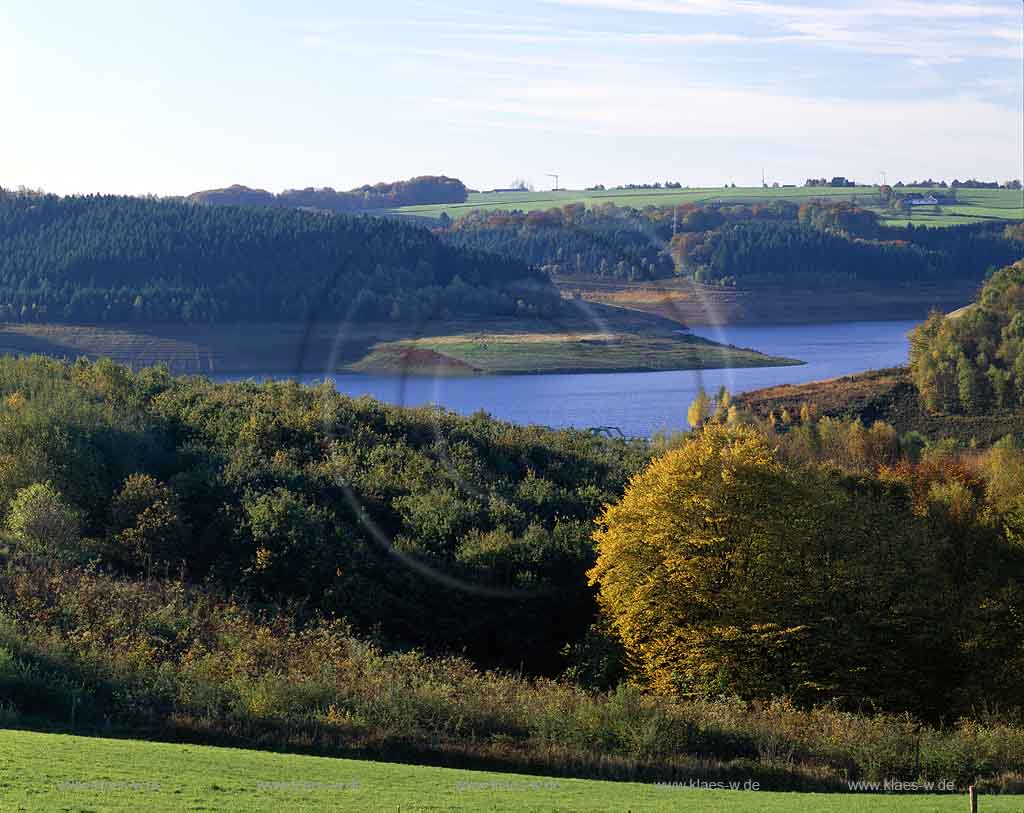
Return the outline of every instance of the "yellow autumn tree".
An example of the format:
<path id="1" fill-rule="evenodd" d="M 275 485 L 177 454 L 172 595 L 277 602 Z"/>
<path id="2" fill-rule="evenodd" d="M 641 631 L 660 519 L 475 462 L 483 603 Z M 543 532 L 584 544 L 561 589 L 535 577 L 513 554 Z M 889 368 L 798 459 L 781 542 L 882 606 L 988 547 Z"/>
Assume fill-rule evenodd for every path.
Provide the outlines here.
<path id="1" fill-rule="evenodd" d="M 621 502 L 606 508 L 596 533 L 598 559 L 589 576 L 607 623 L 623 643 L 635 677 L 657 692 L 681 694 L 729 693 L 752 698 L 784 694 L 810 701 L 829 699 L 872 700 L 886 706 L 922 707 L 921 693 L 938 694 L 928 649 L 939 645 L 945 630 L 936 621 L 941 613 L 936 567 L 924 550 L 905 496 L 878 483 L 847 480 L 815 467 L 786 468 L 769 440 L 755 428 L 709 424 L 702 433 L 660 458 L 632 480 Z M 908 688 L 906 674 L 919 670 L 919 683 Z"/>
<path id="2" fill-rule="evenodd" d="M 180 548 L 185 529 L 180 518 L 175 496 L 169 487 L 147 474 L 137 473 L 129 476 L 111 500 L 111 523 L 110 532 L 114 556 L 134 566 L 142 566 L 184 558 Z"/>
<path id="3" fill-rule="evenodd" d="M 693 428 L 698 429 L 705 423 L 710 416 L 712 411 L 712 403 L 710 398 L 702 387 L 698 391 L 697 395 L 688 408 L 688 412 L 687 417 L 689 425 Z"/>

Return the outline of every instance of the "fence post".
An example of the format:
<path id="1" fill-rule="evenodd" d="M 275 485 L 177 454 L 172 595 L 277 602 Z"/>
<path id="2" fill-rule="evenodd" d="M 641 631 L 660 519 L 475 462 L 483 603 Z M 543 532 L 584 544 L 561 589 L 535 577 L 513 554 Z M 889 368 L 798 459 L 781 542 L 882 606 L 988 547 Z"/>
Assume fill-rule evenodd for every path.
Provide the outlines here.
<path id="1" fill-rule="evenodd" d="M 970 813 L 978 813 L 977 793 L 975 785 L 970 785 L 968 789 L 969 795 Z"/>

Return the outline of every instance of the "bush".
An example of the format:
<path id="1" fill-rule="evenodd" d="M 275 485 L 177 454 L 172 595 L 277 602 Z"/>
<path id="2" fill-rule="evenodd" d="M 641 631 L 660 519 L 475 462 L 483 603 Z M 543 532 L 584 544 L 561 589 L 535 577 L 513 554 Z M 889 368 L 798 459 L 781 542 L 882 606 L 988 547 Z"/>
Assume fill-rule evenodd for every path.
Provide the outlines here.
<path id="1" fill-rule="evenodd" d="M 113 730 L 145 736 L 311 750 L 319 752 L 527 770 L 553 774 L 641 780 L 757 778 L 773 789 L 845 789 L 847 778 L 984 778 L 994 790 L 1024 780 L 1024 727 L 1006 717 L 999 721 L 963 720 L 945 729 L 923 727 L 908 715 L 864 715 L 827 708 L 803 709 L 788 701 L 746 702 L 733 697 L 686 700 L 645 694 L 627 683 L 609 692 L 588 692 L 568 683 L 479 670 L 460 657 L 430 657 L 418 652 L 387 652 L 356 637 L 344 622 L 323 620 L 303 625 L 277 607 L 259 612 L 233 600 L 170 580 L 123 581 L 89 570 L 53 568 L 28 560 L 9 564 L 0 575 L 0 601 L 8 614 L 0 616 L 0 692 L 5 699 L 4 714 L 24 725 L 47 724 L 78 731 Z"/>
<path id="2" fill-rule="evenodd" d="M 12 501 L 7 518 L 7 529 L 23 551 L 33 555 L 66 559 L 76 557 L 79 552 L 79 529 L 80 523 L 78 514 L 53 487 L 50 482 L 33 484 L 19 490 Z"/>

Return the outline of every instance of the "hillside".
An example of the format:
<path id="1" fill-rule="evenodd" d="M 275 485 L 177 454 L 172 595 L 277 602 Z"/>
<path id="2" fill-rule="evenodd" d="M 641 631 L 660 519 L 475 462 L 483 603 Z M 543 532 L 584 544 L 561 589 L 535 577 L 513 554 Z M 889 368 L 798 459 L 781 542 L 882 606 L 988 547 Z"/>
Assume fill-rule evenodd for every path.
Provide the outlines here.
<path id="1" fill-rule="evenodd" d="M 941 412 L 968 415 L 982 415 L 1001 410 L 1016 410 L 1024 412 L 1024 259 L 993 273 L 986 281 L 972 307 L 961 309 L 948 317 L 935 312 L 912 333 L 910 358 L 912 377 L 926 408 L 933 413 Z"/>
<path id="2" fill-rule="evenodd" d="M 974 717 L 979 699 L 1019 705 L 1022 630 L 1008 621 L 1022 604 L 1010 587 L 1024 570 L 1012 508 L 1021 484 L 1005 483 L 996 503 L 984 480 L 973 481 L 983 522 L 950 526 L 939 512 L 926 517 L 875 476 L 878 465 L 895 462 L 896 437 L 843 430 L 816 465 L 771 452 L 758 463 L 735 466 L 728 478 L 678 477 L 635 520 L 651 524 L 681 489 L 716 489 L 690 516 L 730 544 L 758 543 L 757 567 L 718 580 L 736 558 L 686 549 L 722 597 L 705 623 L 750 641 L 743 602 L 760 601 L 754 634 L 799 612 L 806 656 L 794 668 L 834 669 L 830 681 L 800 681 L 802 699 L 781 683 L 791 667 L 766 647 L 742 649 L 745 666 L 720 693 L 646 691 L 609 631 L 587 574 L 606 549 L 594 526 L 667 459 L 707 460 L 704 450 L 730 436 L 762 447 L 800 434 L 754 436 L 752 427 L 704 427 L 663 457 L 649 444 L 422 409 L 403 409 L 288 382 L 214 384 L 199 378 L 173 378 L 157 368 L 134 374 L 107 362 L 67 364 L 0 358 L 0 503 L 6 528 L 0 546 L 0 725 L 564 776 L 651 781 L 750 779 L 776 790 L 846 790 L 848 779 L 877 781 L 894 776 L 1007 791 L 1021 787 L 1024 729 L 1012 718 Z M 89 780 L 129 781 L 129 767 L 109 771 L 99 744 L 64 767 Z M 907 466 L 899 472 L 908 493 L 924 492 L 944 472 Z M 777 499 L 768 533 L 744 495 L 764 506 L 764 484 Z M 0 794 L 29 794 L 24 771 L 0 778 Z M 809 529 L 827 543 L 794 557 L 791 542 Z M 959 533 L 975 542 L 974 555 L 947 569 Z M 41 753 L 23 741 L 0 758 L 34 761 Z M 648 557 L 639 582 L 657 585 L 662 565 Z M 1004 449 L 990 461 L 1015 466 L 1023 453 Z M 201 792 L 239 790 L 227 776 Z M 838 627 L 829 606 L 852 607 Z M 867 697 L 892 712 L 863 713 Z M 724 651 L 698 643 L 698 658 Z M 939 709 L 922 720 L 905 710 Z M 105 768 L 81 775 L 92 758 Z M 652 591 L 671 600 L 683 590 Z M 835 645 L 847 647 L 833 668 Z"/>
<path id="3" fill-rule="evenodd" d="M 455 313 L 465 316 L 521 316 L 554 314 L 560 298 L 545 276 L 516 261 L 444 244 L 426 230 L 386 219 L 323 215 L 283 209 L 202 206 L 189 203 L 113 196 L 61 197 L 0 192 L 0 321 L 31 323 L 167 323 L 304 322 L 317 317 L 351 321 L 432 319 Z"/>
<path id="4" fill-rule="evenodd" d="M 246 206 L 269 208 L 298 208 L 349 213 L 413 205 L 461 204 L 467 199 L 467 189 L 460 180 L 443 176 L 419 176 L 406 181 L 366 185 L 347 191 L 339 191 L 330 187 L 297 189 L 288 189 L 276 195 L 262 189 L 254 189 L 237 184 L 226 188 L 199 191 L 187 197 L 191 202 L 212 205 Z"/>
<path id="5" fill-rule="evenodd" d="M 900 434 L 916 430 L 933 443 L 951 437 L 964 447 L 974 444 L 980 447 L 987 447 L 1008 435 L 1024 436 L 1024 413 L 1004 410 L 983 415 L 955 415 L 930 413 L 923 404 L 907 367 L 868 371 L 856 375 L 798 385 L 782 385 L 744 393 L 736 397 L 737 404 L 747 407 L 757 416 L 763 418 L 773 412 L 778 416 L 784 408 L 791 415 L 799 415 L 803 404 L 814 405 L 820 415 L 846 419 L 857 418 L 867 426 L 879 420 L 891 424 Z"/>
<path id="6" fill-rule="evenodd" d="M 608 203 L 589 208 L 579 203 L 535 211 L 502 210 L 476 211 L 456 220 L 442 220 L 434 232 L 450 245 L 502 254 L 548 272 L 567 296 L 657 314 L 684 324 L 779 323 L 867 319 L 924 318 L 932 308 L 957 309 L 970 300 L 987 270 L 1024 257 L 1024 231 L 997 221 L 984 221 L 941 229 L 886 225 L 872 209 L 843 202 L 816 200 L 797 204 L 778 199 L 769 203 L 688 203 L 673 207 L 621 207 Z"/>
<path id="7" fill-rule="evenodd" d="M 1024 439 L 1024 260 L 990 274 L 971 304 L 944 315 L 937 311 L 911 332 L 910 366 L 870 371 L 856 375 L 800 385 L 783 385 L 741 394 L 736 400 L 760 418 L 786 411 L 790 416 L 799 415 L 804 405 L 813 406 L 812 412 L 831 417 L 854 418 L 869 426 L 879 420 L 890 424 L 898 433 L 917 432 L 932 442 L 948 438 L 965 447 L 987 447 L 1009 435 Z"/>
<path id="8" fill-rule="evenodd" d="M 667 209 L 650 212 L 612 206 L 587 209 L 580 203 L 559 208 L 534 212 L 498 211 L 472 213 L 436 231 L 445 241 L 457 246 L 482 250 L 514 258 L 552 273 L 572 276 L 593 275 L 608 279 L 628 280 L 666 278 L 673 276 L 674 264 L 667 250 L 668 242 L 672 235 L 672 215 Z"/>

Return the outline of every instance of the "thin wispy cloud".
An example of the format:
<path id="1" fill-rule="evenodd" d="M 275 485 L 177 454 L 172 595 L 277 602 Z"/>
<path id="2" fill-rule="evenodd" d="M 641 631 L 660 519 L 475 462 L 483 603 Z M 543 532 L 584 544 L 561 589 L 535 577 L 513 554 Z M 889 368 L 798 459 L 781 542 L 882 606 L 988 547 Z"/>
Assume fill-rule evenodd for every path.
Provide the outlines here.
<path id="1" fill-rule="evenodd" d="M 301 42 L 310 45 L 323 45 L 325 36 L 361 36 L 363 32 L 384 26 L 390 31 L 427 32 L 432 40 L 466 40 L 525 45 L 582 48 L 588 46 L 752 45 L 801 47 L 881 55 L 907 50 L 954 60 L 975 56 L 994 59 L 1020 59 L 1021 29 L 1011 8 L 988 4 L 941 3 L 933 5 L 917 2 L 869 3 L 849 7 L 807 6 L 751 0 L 730 3 L 725 0 L 541 0 L 550 8 L 613 10 L 630 17 L 642 17 L 647 26 L 626 25 L 614 30 L 585 27 L 533 16 L 520 19 L 510 16 L 499 21 L 433 16 L 429 18 L 404 17 L 388 20 L 356 17 L 292 22 L 287 26 L 302 33 Z M 668 23 L 658 26 L 649 25 L 651 15 L 670 15 Z M 686 15 L 683 27 L 672 25 L 672 17 Z M 736 30 L 722 27 L 725 22 Z M 694 17 L 708 18 L 703 23 Z"/>
<path id="2" fill-rule="evenodd" d="M 815 17 L 899 17 L 937 19 L 944 18 L 975 18 L 998 17 L 1012 19 L 1020 15 L 1016 9 L 1008 5 L 960 3 L 884 2 L 868 2 L 842 7 L 765 2 L 760 0 L 541 0 L 546 3 L 555 5 L 596 8 L 633 12 L 688 15 L 732 15 L 755 14 L 762 16 Z"/>
<path id="3" fill-rule="evenodd" d="M 448 96 L 430 97 L 429 106 L 454 117 L 503 114 L 519 124 L 577 126 L 581 131 L 616 136 L 658 137 L 684 134 L 717 137 L 743 132 L 810 143 L 856 133 L 859 140 L 880 144 L 891 141 L 891 123 L 901 119 L 929 122 L 948 136 L 978 138 L 978 121 L 990 122 L 992 133 L 1004 132 L 1005 137 L 994 136 L 989 143 L 1013 144 L 1015 114 L 996 105 L 960 94 L 943 98 L 909 101 L 854 101 L 838 97 L 813 98 L 726 86 L 637 86 L 627 83 L 613 84 L 578 81 L 559 81 L 496 89 L 494 93 L 473 98 Z"/>
<path id="4" fill-rule="evenodd" d="M 976 41 L 1021 42 L 1020 10 L 1014 7 L 989 4 L 898 2 L 886 3 L 872 2 L 843 7 L 764 2 L 760 0 L 616 0 L 542 0 L 550 5 L 580 9 L 612 10 L 648 17 L 652 15 L 727 18 L 738 23 L 755 21 L 769 30 L 755 38 L 765 42 L 780 41 L 779 33 L 788 33 L 793 37 L 790 41 L 812 46 L 862 50 L 867 53 L 878 53 L 881 47 L 919 48 L 923 45 L 947 48 L 956 53 L 1010 59 L 1019 57 L 1019 49 L 985 46 Z M 970 21 L 990 23 L 989 27 L 964 30 L 958 26 Z M 922 42 L 920 26 L 926 21 L 930 36 Z M 1003 28 L 990 27 L 993 22 L 1006 24 Z"/>
<path id="5" fill-rule="evenodd" d="M 157 3 L 143 15 L 118 14 L 112 7 L 65 3 L 64 14 L 47 13 L 35 4 L 16 4 L 4 21 L 16 20 L 16 36 L 5 37 L 0 62 L 8 81 L 4 107 L 12 124 L 0 133 L 0 157 L 18 155 L 21 168 L 9 182 L 58 187 L 94 173 L 100 157 L 120 178 L 80 183 L 82 189 L 136 189 L 154 154 L 168 157 L 154 190 L 181 193 L 236 180 L 274 188 L 322 184 L 347 188 L 371 179 L 434 172 L 460 175 L 474 187 L 500 183 L 558 166 L 567 185 L 680 178 L 684 183 L 758 182 L 767 157 L 781 181 L 798 182 L 813 174 L 875 175 L 882 164 L 902 175 L 1014 177 L 1021 175 L 1021 5 L 1017 0 L 649 0 L 384 0 L 370 4 L 303 0 L 240 15 L 227 4 L 207 4 L 200 16 Z M 53 139 L 31 137 L 22 122 L 34 122 Z M 80 131 L 72 151 L 58 134 Z"/>

